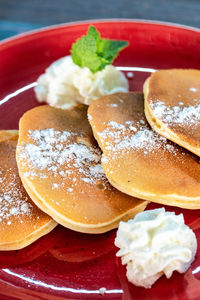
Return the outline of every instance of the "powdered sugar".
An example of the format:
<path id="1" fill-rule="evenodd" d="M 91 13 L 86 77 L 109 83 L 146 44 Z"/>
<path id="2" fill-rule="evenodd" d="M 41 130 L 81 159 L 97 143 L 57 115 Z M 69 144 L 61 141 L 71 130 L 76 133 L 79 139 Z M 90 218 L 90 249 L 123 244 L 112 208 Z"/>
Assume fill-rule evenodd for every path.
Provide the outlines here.
<path id="1" fill-rule="evenodd" d="M 113 156 L 113 152 L 123 151 L 128 151 L 132 149 L 137 150 L 143 150 L 143 153 L 146 154 L 149 152 L 153 152 L 157 149 L 162 149 L 166 151 L 174 153 L 176 156 L 176 147 L 170 142 L 165 138 L 159 135 L 152 130 L 147 123 L 141 115 L 141 119 L 137 122 L 127 120 L 123 125 L 113 121 L 108 121 L 106 129 L 102 132 L 98 132 L 98 134 L 104 142 L 106 150 L 111 151 Z"/>
<path id="2" fill-rule="evenodd" d="M 159 136 L 152 131 L 151 129 L 145 128 L 141 128 L 141 129 L 136 132 L 136 133 L 129 136 L 124 137 L 124 139 L 116 145 L 116 149 L 120 150 L 120 149 L 124 148 L 128 149 L 131 148 L 137 149 L 141 149 L 141 148 L 149 151 L 153 151 L 161 147 L 161 143 L 164 144 L 166 143 L 166 139 L 163 137 Z"/>
<path id="3" fill-rule="evenodd" d="M 77 142 L 77 141 L 81 140 L 75 133 L 66 131 L 57 131 L 51 128 L 49 129 L 29 131 L 29 137 L 31 138 L 32 142 L 26 144 L 20 147 L 20 158 L 22 162 L 28 163 L 30 168 L 40 177 L 43 175 L 43 170 L 50 172 L 55 178 L 59 175 L 63 177 L 74 177 L 74 170 L 79 173 L 80 179 L 88 183 L 93 184 L 99 181 L 106 180 L 105 175 L 101 166 L 101 152 L 99 148 Z M 55 182 L 52 187 L 55 188 Z"/>
<path id="4" fill-rule="evenodd" d="M 58 189 L 59 187 L 60 186 L 56 183 L 53 183 L 52 186 L 53 189 Z"/>
<path id="5" fill-rule="evenodd" d="M 12 221 L 8 220 L 13 216 L 18 217 L 18 218 L 22 215 L 28 215 L 30 214 L 32 210 L 32 206 L 29 202 L 29 198 L 23 194 L 21 189 L 20 188 L 20 182 L 18 176 L 14 174 L 12 169 L 1 169 L 0 172 L 0 221 L 6 220 L 7 224 L 10 225 Z"/>
<path id="6" fill-rule="evenodd" d="M 198 89 L 194 87 L 190 87 L 189 90 L 193 92 L 197 92 L 198 90 Z"/>
<path id="7" fill-rule="evenodd" d="M 89 113 L 88 116 L 88 120 L 92 120 L 92 117 Z"/>
<path id="8" fill-rule="evenodd" d="M 165 123 L 169 125 L 177 124 L 185 126 L 185 125 L 192 126 L 196 126 L 200 124 L 200 104 L 193 105 L 187 106 L 183 106 L 182 102 L 177 103 L 180 104 L 172 107 L 166 106 L 163 102 L 159 101 L 154 102 L 156 103 L 150 103 L 152 110 L 153 108 L 153 113 L 156 118 L 160 119 Z"/>

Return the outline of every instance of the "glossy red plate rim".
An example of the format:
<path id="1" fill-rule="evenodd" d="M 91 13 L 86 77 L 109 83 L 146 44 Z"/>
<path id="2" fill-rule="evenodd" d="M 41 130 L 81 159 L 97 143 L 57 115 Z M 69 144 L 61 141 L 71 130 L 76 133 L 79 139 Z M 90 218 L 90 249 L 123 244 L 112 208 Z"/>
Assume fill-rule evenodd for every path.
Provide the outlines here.
<path id="1" fill-rule="evenodd" d="M 41 28 L 27 31 L 28 32 L 18 34 L 11 37 L 6 38 L 0 41 L 0 47 L 1 47 L 10 42 L 12 42 L 20 40 L 27 37 L 27 36 L 31 36 L 40 33 L 64 28 L 70 26 L 74 26 L 87 24 L 98 23 L 117 23 L 124 22 L 137 23 L 154 25 L 158 25 L 171 27 L 183 29 L 198 32 L 200 33 L 200 29 L 196 27 L 191 26 L 178 23 L 163 21 L 154 20 L 129 18 L 110 18 L 106 19 L 91 19 L 76 21 L 69 22 L 57 24 L 53 25 L 45 26 Z"/>

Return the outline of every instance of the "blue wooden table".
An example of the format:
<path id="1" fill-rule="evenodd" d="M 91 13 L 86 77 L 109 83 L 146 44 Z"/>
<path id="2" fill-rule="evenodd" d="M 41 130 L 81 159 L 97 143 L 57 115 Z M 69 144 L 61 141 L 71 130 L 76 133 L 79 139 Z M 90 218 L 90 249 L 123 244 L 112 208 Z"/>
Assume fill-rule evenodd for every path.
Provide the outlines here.
<path id="1" fill-rule="evenodd" d="M 95 0 L 0 0 L 0 40 L 10 36 L 33 29 L 49 25 L 79 20 L 106 18 L 131 18 L 155 20 L 179 23 L 191 26 L 200 27 L 200 0 L 107 0 L 103 1 Z"/>

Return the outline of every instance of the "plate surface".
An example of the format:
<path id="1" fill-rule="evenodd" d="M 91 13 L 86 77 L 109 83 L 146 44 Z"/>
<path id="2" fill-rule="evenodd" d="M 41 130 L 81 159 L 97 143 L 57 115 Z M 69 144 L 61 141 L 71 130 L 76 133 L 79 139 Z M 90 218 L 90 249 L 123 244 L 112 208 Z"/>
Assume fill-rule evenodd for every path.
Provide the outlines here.
<path id="1" fill-rule="evenodd" d="M 183 275 L 175 273 L 169 281 L 163 277 L 150 289 L 138 288 L 128 283 L 125 275 L 126 271 L 121 262 L 115 255 L 117 250 L 114 245 L 115 229 L 107 234 L 95 235 L 80 234 L 58 226 L 55 230 L 28 247 L 20 251 L 0 252 L 0 300 L 13 299 L 56 299 L 123 299 L 128 300 L 133 299 L 152 300 L 156 299 L 185 300 L 198 300 L 200 293 L 200 250 L 199 245 L 195 260 L 188 271 Z M 128 40 L 130 44 L 115 61 L 116 66 L 133 67 L 138 71 L 133 71 L 133 78 L 129 78 L 131 90 L 142 90 L 142 85 L 145 79 L 149 74 L 145 68 L 193 68 L 200 69 L 200 31 L 184 27 L 166 24 L 125 20 L 112 20 L 110 21 L 96 21 L 68 24 L 49 28 L 10 39 L 0 43 L 0 101 L 0 129 L 17 129 L 19 119 L 24 112 L 37 105 L 32 86 L 37 78 L 51 62 L 63 56 L 68 55 L 72 42 L 86 32 L 89 24 L 94 24 L 104 37 Z M 195 231 L 200 246 L 200 210 L 186 210 L 170 207 L 166 210 L 183 213 L 187 224 Z M 158 205 L 150 204 L 148 208 L 161 207 Z"/>

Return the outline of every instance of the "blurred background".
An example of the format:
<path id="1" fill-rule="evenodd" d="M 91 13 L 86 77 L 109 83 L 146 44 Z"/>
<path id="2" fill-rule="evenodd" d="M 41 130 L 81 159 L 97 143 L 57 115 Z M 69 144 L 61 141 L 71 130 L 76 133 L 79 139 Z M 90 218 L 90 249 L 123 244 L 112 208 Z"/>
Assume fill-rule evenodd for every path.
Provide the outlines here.
<path id="1" fill-rule="evenodd" d="M 107 0 L 103 1 L 95 0 L 0 0 L 0 39 L 2 39 L 23 32 L 45 26 L 55 24 L 80 20 L 106 18 L 132 18 L 154 20 L 173 22 L 192 26 L 199 27 L 200 23 L 200 0 Z"/>

